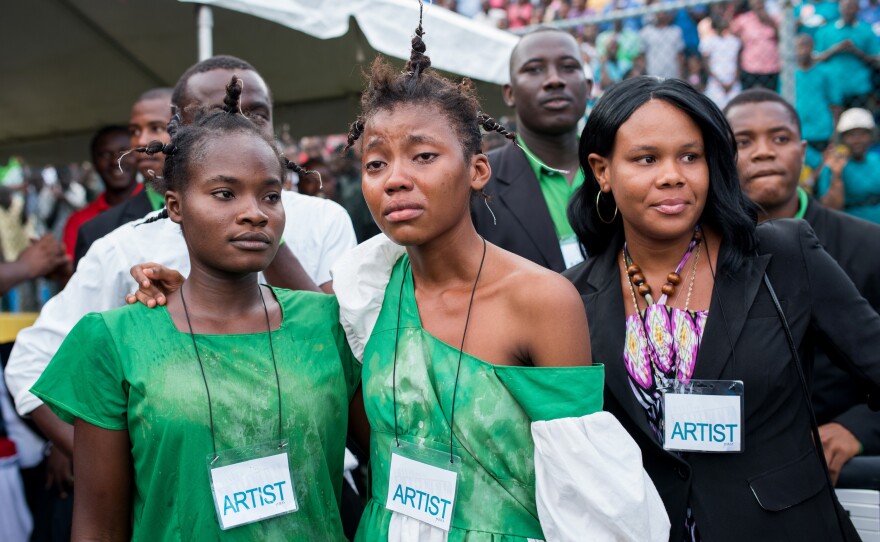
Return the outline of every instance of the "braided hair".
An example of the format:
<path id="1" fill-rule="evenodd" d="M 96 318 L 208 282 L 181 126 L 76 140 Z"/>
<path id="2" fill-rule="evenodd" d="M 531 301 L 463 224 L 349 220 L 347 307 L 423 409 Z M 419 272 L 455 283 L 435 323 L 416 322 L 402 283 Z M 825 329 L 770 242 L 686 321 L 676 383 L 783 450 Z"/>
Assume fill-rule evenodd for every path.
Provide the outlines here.
<path id="1" fill-rule="evenodd" d="M 206 143 L 217 137 L 232 134 L 247 134 L 262 140 L 270 147 L 278 158 L 279 176 L 285 168 L 300 172 L 309 173 L 298 165 L 281 156 L 273 139 L 266 135 L 262 129 L 241 112 L 240 101 L 242 90 L 242 81 L 235 74 L 227 85 L 222 110 L 202 108 L 196 114 L 194 123 L 182 126 L 180 114 L 175 114 L 167 127 L 172 141 L 166 144 L 159 141 L 152 141 L 148 145 L 132 149 L 136 152 L 142 152 L 148 155 L 163 153 L 166 157 L 162 177 L 153 175 L 149 181 L 155 190 L 161 194 L 169 190 L 183 191 L 193 173 L 191 169 L 194 163 L 204 159 L 203 151 Z M 143 223 L 147 223 L 168 217 L 167 209 L 163 210 Z"/>
<path id="2" fill-rule="evenodd" d="M 426 46 L 423 40 L 423 6 L 420 0 L 419 22 L 411 43 L 411 54 L 402 73 L 398 72 L 380 56 L 373 63 L 367 76 L 367 87 L 361 95 L 361 114 L 350 126 L 344 151 L 352 147 L 363 134 L 366 122 L 378 111 L 393 109 L 396 105 L 407 104 L 434 105 L 443 111 L 459 137 L 465 156 L 481 153 L 481 128 L 487 131 L 494 131 L 515 142 L 516 134 L 509 131 L 488 115 L 481 113 L 474 84 L 467 77 L 456 83 L 431 70 L 431 60 L 426 54 Z"/>

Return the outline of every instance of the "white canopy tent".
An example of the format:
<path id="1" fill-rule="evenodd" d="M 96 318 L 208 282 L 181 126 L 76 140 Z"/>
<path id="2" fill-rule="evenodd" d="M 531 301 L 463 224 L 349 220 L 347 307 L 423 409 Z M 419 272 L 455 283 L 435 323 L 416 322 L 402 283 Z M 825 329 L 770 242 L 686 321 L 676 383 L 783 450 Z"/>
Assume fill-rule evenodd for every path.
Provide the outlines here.
<path id="1" fill-rule="evenodd" d="M 0 120 L 0 163 L 13 154 L 21 154 L 32 164 L 84 159 L 90 136 L 102 124 L 126 123 L 131 104 L 142 91 L 161 86 L 173 86 L 181 73 L 198 60 L 197 12 L 200 4 L 210 6 L 213 22 L 213 54 L 232 54 L 253 63 L 269 84 L 276 104 L 276 130 L 287 124 L 292 136 L 344 132 L 356 114 L 358 97 L 363 84 L 361 73 L 378 52 L 406 59 L 419 12 L 416 0 L 201 0 L 29 0 L 4 3 L 0 34 L 4 52 L 0 57 Z M 505 113 L 498 86 L 507 80 L 507 60 L 517 38 L 509 33 L 490 28 L 430 4 L 425 9 L 425 40 L 435 68 L 476 79 L 486 110 L 496 115 Z"/>

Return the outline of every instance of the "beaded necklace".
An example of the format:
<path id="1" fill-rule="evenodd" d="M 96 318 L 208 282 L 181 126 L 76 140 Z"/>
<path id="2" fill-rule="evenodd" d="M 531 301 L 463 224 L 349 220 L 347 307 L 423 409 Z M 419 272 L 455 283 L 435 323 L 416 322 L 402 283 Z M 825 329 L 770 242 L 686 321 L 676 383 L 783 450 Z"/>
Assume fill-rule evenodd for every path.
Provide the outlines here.
<path id="1" fill-rule="evenodd" d="M 662 295 L 658 302 L 662 304 L 675 293 L 676 288 L 682 281 L 680 274 L 694 250 L 696 248 L 695 262 L 689 286 L 685 308 L 687 310 L 695 279 L 697 263 L 699 258 L 702 236 L 702 232 L 698 224 L 686 251 L 676 269 L 667 275 L 667 281 L 661 289 Z M 647 283 L 646 278 L 639 266 L 633 262 L 628 250 L 628 245 L 624 241 L 623 252 L 624 261 L 627 274 L 630 279 L 630 287 L 635 305 L 636 313 L 639 313 L 638 304 L 635 299 L 636 290 L 645 299 L 648 305 L 654 304 L 651 287 Z"/>

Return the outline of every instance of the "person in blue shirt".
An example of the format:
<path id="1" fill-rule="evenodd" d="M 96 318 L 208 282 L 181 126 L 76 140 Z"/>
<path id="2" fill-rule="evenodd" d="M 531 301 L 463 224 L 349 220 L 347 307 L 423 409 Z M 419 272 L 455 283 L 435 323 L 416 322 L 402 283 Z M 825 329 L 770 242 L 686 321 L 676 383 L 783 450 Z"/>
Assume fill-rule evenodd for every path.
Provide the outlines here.
<path id="1" fill-rule="evenodd" d="M 795 105 L 801 124 L 801 135 L 815 151 L 821 152 L 825 150 L 834 131 L 835 120 L 840 115 L 843 98 L 840 86 L 827 68 L 827 64 L 815 64 L 812 55 L 814 40 L 809 34 L 799 34 L 796 39 L 796 47 L 798 67 L 795 72 L 796 101 Z"/>
<path id="2" fill-rule="evenodd" d="M 854 108 L 846 111 L 841 115 L 837 128 L 844 148 L 831 150 L 826 158 L 826 165 L 819 177 L 817 185 L 817 193 L 822 204 L 834 209 L 842 210 L 853 215 L 880 224 L 880 155 L 869 150 L 874 138 L 876 126 L 872 114 L 864 109 Z"/>
<path id="3" fill-rule="evenodd" d="M 832 24 L 827 24 L 817 31 L 815 46 L 817 53 L 815 60 L 826 65 L 835 80 L 839 81 L 845 104 L 850 107 L 862 107 L 866 105 L 868 97 L 872 90 L 872 66 L 876 65 L 880 51 L 880 38 L 873 31 L 869 25 L 858 18 L 859 7 L 858 0 L 840 0 L 840 18 Z"/>
<path id="4" fill-rule="evenodd" d="M 838 1 L 823 1 L 805 0 L 794 7 L 794 15 L 798 22 L 798 32 L 802 33 L 806 33 L 814 37 L 816 33 L 823 25 L 830 24 L 837 20 L 840 17 Z"/>

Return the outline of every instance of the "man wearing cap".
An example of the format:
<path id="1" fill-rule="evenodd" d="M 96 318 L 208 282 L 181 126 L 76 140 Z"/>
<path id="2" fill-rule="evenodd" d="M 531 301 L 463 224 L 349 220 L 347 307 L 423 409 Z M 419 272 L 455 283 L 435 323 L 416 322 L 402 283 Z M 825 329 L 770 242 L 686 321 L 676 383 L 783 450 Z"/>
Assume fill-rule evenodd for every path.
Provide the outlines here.
<path id="1" fill-rule="evenodd" d="M 484 189 L 490 199 L 475 198 L 472 204 L 472 214 L 477 231 L 488 241 L 555 271 L 560 272 L 583 260 L 579 244 L 567 219 L 566 211 L 571 195 L 585 180 L 578 159 L 578 125 L 585 113 L 592 82 L 585 73 L 578 44 L 570 34 L 562 30 L 542 28 L 521 38 L 510 57 L 510 83 L 503 87 L 504 102 L 516 110 L 517 146 L 507 145 L 488 153 L 493 175 Z"/>
<path id="2" fill-rule="evenodd" d="M 870 112 L 860 108 L 853 108 L 844 112 L 838 121 L 837 130 L 842 144 L 828 152 L 825 161 L 825 166 L 820 175 L 816 187 L 816 193 L 824 205 L 876 223 L 880 223 L 880 155 L 868 151 L 874 140 L 875 122 Z"/>

